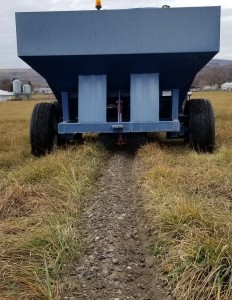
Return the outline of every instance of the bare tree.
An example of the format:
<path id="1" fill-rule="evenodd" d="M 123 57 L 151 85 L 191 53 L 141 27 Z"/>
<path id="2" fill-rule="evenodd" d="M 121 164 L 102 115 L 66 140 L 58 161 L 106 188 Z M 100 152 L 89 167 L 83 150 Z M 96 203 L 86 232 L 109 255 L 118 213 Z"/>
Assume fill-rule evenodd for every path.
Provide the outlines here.
<path id="1" fill-rule="evenodd" d="M 12 82 L 10 78 L 3 78 L 0 82 L 0 89 L 4 90 L 9 91 L 12 89 Z"/>
<path id="2" fill-rule="evenodd" d="M 216 85 L 221 86 L 223 83 L 228 82 L 232 82 L 232 64 L 228 65 L 222 66 L 216 64 L 212 66 L 207 66 L 202 69 L 197 75 L 194 80 L 193 85 L 193 86 L 197 86 L 202 87 L 208 85 Z"/>

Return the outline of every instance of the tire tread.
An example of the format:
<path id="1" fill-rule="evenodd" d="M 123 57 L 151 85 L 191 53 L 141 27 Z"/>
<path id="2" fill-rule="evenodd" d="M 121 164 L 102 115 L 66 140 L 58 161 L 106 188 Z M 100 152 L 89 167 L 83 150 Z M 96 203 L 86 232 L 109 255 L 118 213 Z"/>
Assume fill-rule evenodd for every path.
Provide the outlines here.
<path id="1" fill-rule="evenodd" d="M 213 152 L 215 147 L 215 129 L 214 114 L 212 106 L 209 100 L 205 99 L 195 99 L 188 101 L 189 125 L 189 137 L 190 145 L 196 150 L 200 152 Z"/>
<path id="2" fill-rule="evenodd" d="M 57 114 L 56 109 L 53 103 L 40 103 L 36 104 L 32 113 L 30 125 L 30 133 L 31 151 L 33 155 L 38 156 L 44 155 L 52 150 L 54 146 L 53 143 L 54 132 L 53 123 L 54 118 L 58 118 Z"/>

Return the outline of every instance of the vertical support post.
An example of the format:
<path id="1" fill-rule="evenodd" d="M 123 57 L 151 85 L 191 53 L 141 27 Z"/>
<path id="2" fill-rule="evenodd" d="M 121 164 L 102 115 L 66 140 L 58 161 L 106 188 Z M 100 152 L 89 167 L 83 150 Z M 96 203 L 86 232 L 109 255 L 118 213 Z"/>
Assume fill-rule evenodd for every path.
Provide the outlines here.
<path id="1" fill-rule="evenodd" d="M 178 120 L 179 108 L 179 89 L 175 89 L 173 90 L 172 91 L 172 119 L 174 120 Z"/>
<path id="2" fill-rule="evenodd" d="M 159 122 L 159 73 L 146 73 L 144 74 L 131 74 L 131 115 L 131 122 Z"/>
<path id="3" fill-rule="evenodd" d="M 62 97 L 62 104 L 63 118 L 63 122 L 69 122 L 70 118 L 69 117 L 69 109 L 68 98 L 68 94 L 67 92 L 63 92 L 61 93 Z"/>
<path id="4" fill-rule="evenodd" d="M 118 106 L 117 104 L 118 112 L 118 122 L 119 122 L 123 121 L 121 119 L 121 94 L 119 90 Z"/>
<path id="5" fill-rule="evenodd" d="M 106 117 L 107 95 L 107 75 L 79 75 L 78 100 L 78 123 L 106 123 Z"/>

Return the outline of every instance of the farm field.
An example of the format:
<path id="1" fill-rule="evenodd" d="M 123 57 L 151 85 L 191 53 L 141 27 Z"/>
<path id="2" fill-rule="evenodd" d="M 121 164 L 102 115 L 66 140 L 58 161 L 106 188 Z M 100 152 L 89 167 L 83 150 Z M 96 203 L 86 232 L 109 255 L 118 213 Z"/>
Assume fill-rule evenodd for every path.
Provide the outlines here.
<path id="1" fill-rule="evenodd" d="M 152 277 L 162 277 L 165 282 L 164 290 L 172 291 L 176 299 L 208 299 L 227 300 L 232 299 L 232 219 L 231 212 L 232 190 L 232 92 L 205 92 L 193 94 L 192 98 L 207 98 L 212 100 L 216 118 L 216 150 L 214 154 L 198 154 L 192 150 L 181 140 L 167 141 L 162 134 L 152 136 L 152 141 L 141 147 L 136 153 L 130 154 L 122 151 L 109 153 L 100 145 L 95 137 L 89 136 L 83 144 L 69 146 L 65 149 L 58 149 L 48 156 L 37 159 L 30 154 L 29 139 L 28 135 L 30 115 L 36 101 L 0 102 L 0 299 L 64 299 L 64 295 L 78 299 L 89 299 L 82 295 L 89 295 L 93 292 L 103 300 L 133 295 L 139 299 L 149 294 L 150 299 L 174 299 L 157 290 L 156 286 L 163 285 Z M 69 270 L 72 274 L 84 264 L 83 274 L 71 277 L 62 275 Z M 90 243 L 82 234 L 83 228 L 78 226 L 83 217 L 88 229 L 84 234 L 90 236 Z M 119 255 L 112 261 L 111 252 L 103 252 L 106 247 L 116 248 L 113 253 Z M 86 203 L 91 206 L 85 215 Z M 88 274 L 90 267 L 97 273 Z M 151 264 L 151 256 L 155 256 L 155 263 Z M 89 265 L 90 260 L 94 260 L 93 265 Z"/>
<path id="2" fill-rule="evenodd" d="M 30 155 L 29 140 L 29 120 L 31 112 L 36 102 L 30 101 L 0 103 L 0 250 L 0 299 L 58 299 L 62 290 L 61 279 L 62 270 L 64 265 L 70 263 L 79 256 L 84 247 L 75 224 L 77 223 L 80 217 L 79 211 L 83 204 L 88 193 L 92 190 L 94 181 L 100 174 L 106 155 L 102 148 L 94 141 L 88 141 L 83 145 L 73 146 L 63 150 L 55 151 L 52 155 L 38 159 Z"/>
<path id="3" fill-rule="evenodd" d="M 198 154 L 183 145 L 183 142 L 175 141 L 168 142 L 161 136 L 155 136 L 155 142 L 147 145 L 140 149 L 139 156 L 142 172 L 140 180 L 146 202 L 147 211 L 153 225 L 153 241 L 151 248 L 155 256 L 162 260 L 161 266 L 167 281 L 173 288 L 176 299 L 222 299 L 232 299 L 232 217 L 231 213 L 232 203 L 232 92 L 205 92 L 203 93 L 194 93 L 191 98 L 204 98 L 212 100 L 216 119 L 216 140 L 217 148 L 215 154 Z"/>

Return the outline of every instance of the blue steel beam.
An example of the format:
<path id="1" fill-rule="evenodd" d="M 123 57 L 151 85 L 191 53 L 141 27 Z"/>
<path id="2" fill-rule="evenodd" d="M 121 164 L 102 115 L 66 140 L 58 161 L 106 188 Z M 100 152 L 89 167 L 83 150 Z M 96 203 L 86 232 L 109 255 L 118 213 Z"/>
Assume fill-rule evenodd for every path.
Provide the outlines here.
<path id="1" fill-rule="evenodd" d="M 179 89 L 174 89 L 172 92 L 172 118 L 173 120 L 177 120 L 178 119 L 179 109 Z"/>
<path id="2" fill-rule="evenodd" d="M 68 94 L 69 93 L 65 92 L 60 93 L 62 94 L 62 106 L 63 116 L 63 120 L 64 122 L 68 122 L 70 120 L 69 113 L 69 107 L 68 98 Z"/>
<path id="3" fill-rule="evenodd" d="M 180 132 L 180 123 L 177 119 L 173 121 L 147 122 L 123 122 L 119 123 L 115 122 L 99 123 L 90 124 L 86 123 L 71 123 L 63 122 L 59 123 L 58 128 L 59 134 L 73 134 L 77 133 L 98 132 L 106 133 L 123 132 L 127 133 L 134 132 Z"/>

